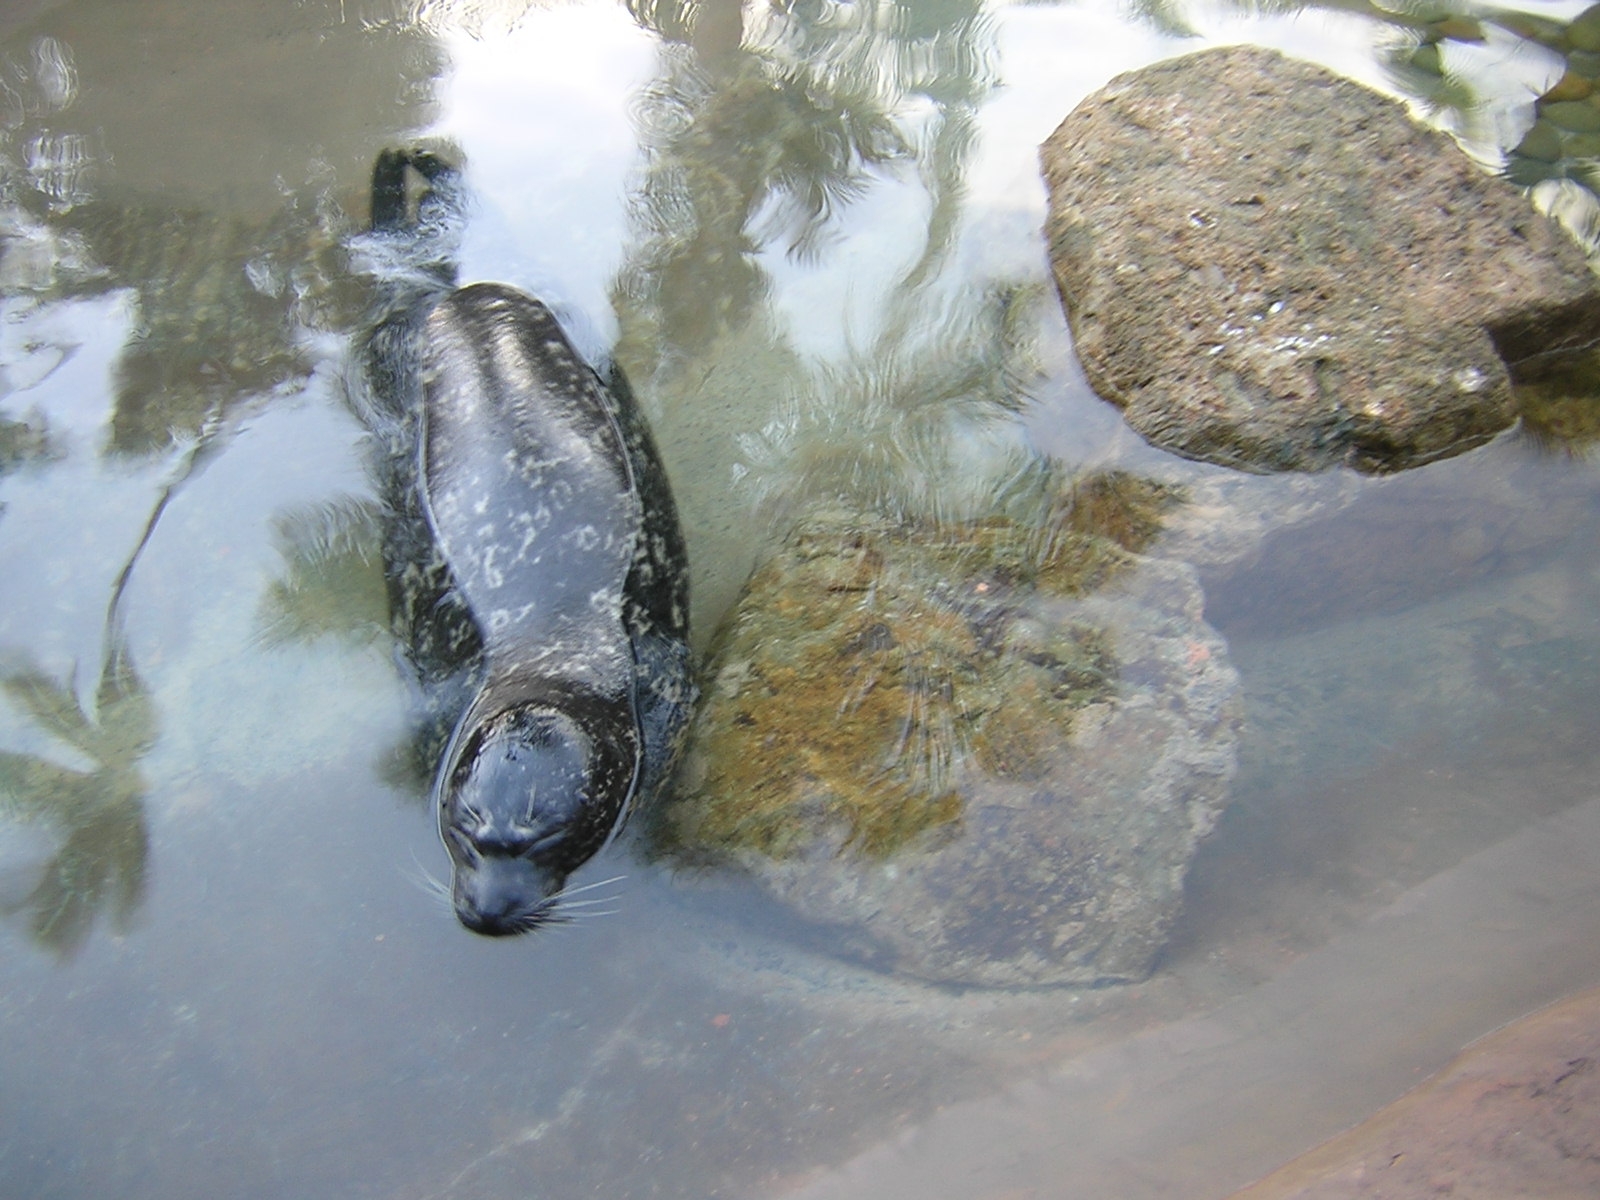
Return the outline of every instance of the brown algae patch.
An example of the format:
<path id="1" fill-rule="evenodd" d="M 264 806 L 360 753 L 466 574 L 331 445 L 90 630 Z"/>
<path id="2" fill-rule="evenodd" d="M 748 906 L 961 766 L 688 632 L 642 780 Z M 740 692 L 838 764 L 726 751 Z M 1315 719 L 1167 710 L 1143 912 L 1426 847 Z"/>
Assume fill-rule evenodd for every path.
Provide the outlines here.
<path id="1" fill-rule="evenodd" d="M 860 525 L 838 516 L 809 521 L 753 577 L 716 650 L 717 671 L 695 739 L 685 790 L 694 796 L 668 814 L 667 841 L 682 855 L 749 849 L 777 859 L 816 854 L 818 844 L 875 860 L 954 831 L 962 811 L 959 775 L 972 769 L 1012 780 L 1037 776 L 1072 731 L 1076 711 L 1115 694 L 1115 659 L 1104 631 L 1040 617 L 1039 600 L 1074 597 L 1103 586 L 1132 560 L 1115 542 L 1073 530 L 1066 522 L 1051 529 L 1006 518 L 938 525 Z"/>
<path id="2" fill-rule="evenodd" d="M 1095 473 L 1070 483 L 1057 503 L 1064 526 L 1078 533 L 1106 538 L 1135 555 L 1144 552 L 1161 532 L 1166 515 L 1184 499 L 1182 490 L 1172 485 L 1141 478 L 1119 469 Z"/>
<path id="3" fill-rule="evenodd" d="M 1540 447 L 1550 452 L 1575 457 L 1588 456 L 1600 442 L 1600 351 L 1590 349 L 1578 354 L 1563 356 L 1541 367 L 1530 379 L 1518 381 L 1515 390 L 1524 432 Z"/>

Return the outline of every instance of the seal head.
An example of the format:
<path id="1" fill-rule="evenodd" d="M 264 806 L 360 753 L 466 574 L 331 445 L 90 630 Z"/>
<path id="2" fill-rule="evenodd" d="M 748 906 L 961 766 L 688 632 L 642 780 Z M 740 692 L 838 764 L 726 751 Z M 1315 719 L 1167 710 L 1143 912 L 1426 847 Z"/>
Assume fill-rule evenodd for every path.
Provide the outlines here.
<path id="1" fill-rule="evenodd" d="M 568 697 L 560 708 L 547 701 L 518 704 L 487 715 L 469 711 L 445 755 L 436 784 L 440 832 L 452 863 L 451 901 L 458 920 L 476 933 L 495 936 L 525 933 L 558 918 L 556 905 L 567 876 L 596 852 L 610 835 L 620 803 L 635 790 L 639 755 L 631 727 L 609 717 L 597 699 Z"/>

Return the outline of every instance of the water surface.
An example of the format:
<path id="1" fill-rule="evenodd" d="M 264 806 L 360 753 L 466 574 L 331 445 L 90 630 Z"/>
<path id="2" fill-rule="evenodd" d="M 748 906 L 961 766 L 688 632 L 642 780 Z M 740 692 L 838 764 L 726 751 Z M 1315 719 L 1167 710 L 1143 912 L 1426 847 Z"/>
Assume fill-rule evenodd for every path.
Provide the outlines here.
<path id="1" fill-rule="evenodd" d="M 1487 25 L 1483 41 L 1444 39 L 1343 3 L 1263 15 L 1229 4 L 651 4 L 37 2 L 0 15 L 0 816 L 0 1191 L 24 1197 L 263 1197 L 758 1196 L 846 1187 L 875 1161 L 904 1182 L 918 1154 L 886 1141 L 959 1101 L 988 1148 L 950 1140 L 964 1194 L 1108 1195 L 1222 1195 L 1378 1105 L 1491 1025 L 1600 978 L 1592 820 L 1600 690 L 1600 486 L 1578 399 L 1563 439 L 1516 431 L 1477 452 L 1395 478 L 1240 479 L 1151 451 L 1083 385 L 1045 269 L 1036 147 L 1072 106 L 1116 72 L 1220 41 L 1274 44 L 1396 93 L 1492 165 L 1517 143 L 1562 61 L 1536 39 Z M 1209 610 L 1241 674 L 1247 720 L 1234 805 L 1192 872 L 1189 909 L 1161 972 L 1139 988 L 961 993 L 882 976 L 789 940 L 732 881 L 685 881 L 618 844 L 577 881 L 617 877 L 611 915 L 510 944 L 478 940 L 456 927 L 422 881 L 445 866 L 406 746 L 408 694 L 388 638 L 360 429 L 346 402 L 365 292 L 342 248 L 364 219 L 367 172 L 378 149 L 423 138 L 463 157 L 473 192 L 462 279 L 501 278 L 550 298 L 590 354 L 615 351 L 649 412 L 685 518 L 702 646 L 761 550 L 810 499 L 843 491 L 884 512 L 972 509 L 1023 454 L 1086 470 L 1120 467 L 1230 496 L 1278 528 L 1240 561 L 1199 560 Z M 1107 1133 L 1043 1155 L 1062 1119 L 1088 1105 Z M 1164 1101 L 1160 1112 L 1073 1084 L 1098 1069 Z M 1547 183 L 1540 201 L 1581 214 L 1582 187 Z M 1381 1022 L 1326 1021 L 1358 1001 L 1378 1004 Z M 1407 911 L 1427 916 L 1408 941 L 1383 934 Z M 1443 73 L 1413 70 L 1421 46 L 1442 45 Z M 1235 1120 L 1184 1124 L 1228 1095 Z M 1196 1043 L 1211 1047 L 1195 1071 L 1172 1067 Z M 1539 866 L 1562 835 L 1577 860 Z M 1581 5 L 1529 7 L 1556 21 Z"/>

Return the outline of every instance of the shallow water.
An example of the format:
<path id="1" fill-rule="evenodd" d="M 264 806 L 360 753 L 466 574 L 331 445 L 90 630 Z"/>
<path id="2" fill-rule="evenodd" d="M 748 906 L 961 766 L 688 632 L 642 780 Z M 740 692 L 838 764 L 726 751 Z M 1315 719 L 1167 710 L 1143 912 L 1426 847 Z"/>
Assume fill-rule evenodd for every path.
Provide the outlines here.
<path id="1" fill-rule="evenodd" d="M 1513 433 L 1476 452 L 1393 478 L 1238 479 L 1148 449 L 1082 384 L 1045 270 L 1035 148 L 1074 104 L 1116 72 L 1218 41 L 1274 44 L 1391 91 L 1403 31 L 1342 4 L 1262 18 L 1230 5 L 780 6 L 561 5 L 37 2 L 0 13 L 0 434 L 0 817 L 0 1191 L 26 1197 L 763 1195 L 915 1185 L 929 1166 L 963 1195 L 1222 1195 L 1380 1105 L 1492 1025 L 1600 979 L 1593 810 L 1600 686 L 1600 470 L 1581 447 Z M 361 529 L 374 494 L 345 392 L 362 293 L 340 248 L 363 220 L 368 168 L 378 149 L 421 136 L 463 154 L 474 193 L 462 278 L 503 278 L 552 299 L 591 354 L 614 348 L 651 416 L 685 519 L 702 644 L 787 514 L 841 488 L 890 511 L 972 509 L 1024 451 L 1086 469 L 1119 466 L 1230 495 L 1280 525 L 1240 560 L 1215 554 L 1180 514 L 1166 544 L 1192 554 L 1243 685 L 1247 721 L 1234 804 L 1193 869 L 1188 911 L 1159 974 L 1136 988 L 961 993 L 877 975 L 798 943 L 733 881 L 677 880 L 620 843 L 582 872 L 614 911 L 531 940 L 489 943 L 458 929 L 423 881 L 446 867 L 417 780 L 401 766 L 409 697 L 386 636 L 382 580 Z M 1515 143 L 1560 62 L 1536 44 L 1494 31 L 1444 52 L 1476 103 L 1429 110 L 1486 161 Z M 1002 306 L 1031 332 L 1006 368 L 1027 381 L 1020 413 L 981 397 L 910 406 L 893 394 L 951 395 L 949 378 L 987 350 Z M 1056 1131 L 1088 1111 L 1100 1132 L 1064 1142 Z"/>

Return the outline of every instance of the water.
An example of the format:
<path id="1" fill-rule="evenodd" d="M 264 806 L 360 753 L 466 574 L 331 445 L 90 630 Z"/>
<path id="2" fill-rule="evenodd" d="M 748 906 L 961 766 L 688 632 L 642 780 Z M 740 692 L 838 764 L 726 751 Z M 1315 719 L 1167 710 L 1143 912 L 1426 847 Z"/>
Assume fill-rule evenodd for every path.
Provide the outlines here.
<path id="1" fill-rule="evenodd" d="M 1 14 L 0 506 L 0 771 L 7 787 L 0 834 L 0 1192 L 25 1197 L 432 1197 L 855 1194 L 1222 1195 L 1388 1100 L 1475 1035 L 1600 977 L 1593 824 L 1600 620 L 1596 465 L 1577 447 L 1514 433 L 1477 452 L 1398 477 L 1236 480 L 1146 448 L 1081 382 L 1045 272 L 1035 148 L 1074 104 L 1116 72 L 1216 41 L 1274 44 L 1383 88 L 1400 85 L 1486 162 L 1517 143 L 1560 60 L 1512 33 L 1447 43 L 1440 87 L 1395 70 L 1417 37 L 1342 4 L 1260 17 L 1226 4 L 672 6 L 313 3 L 37 3 Z M 421 880 L 445 865 L 404 753 L 407 694 L 384 633 L 383 591 L 363 533 L 374 494 L 343 396 L 362 299 L 339 248 L 364 217 L 366 174 L 378 149 L 422 136 L 464 155 L 475 194 L 462 277 L 510 280 L 554 301 L 590 354 L 614 346 L 651 416 L 685 519 L 703 645 L 767 539 L 812 496 L 845 487 L 892 509 L 975 505 L 1018 451 L 1242 490 L 1243 502 L 1288 523 L 1237 568 L 1202 560 L 1209 610 L 1242 676 L 1247 720 L 1234 806 L 1194 867 L 1188 911 L 1159 974 L 1138 988 L 961 993 L 877 975 L 786 939 L 733 881 L 691 887 L 619 846 L 581 873 L 616 912 L 533 940 L 490 944 L 457 928 Z M 1030 399 L 1012 416 L 986 393 L 917 408 L 875 383 L 895 371 L 934 397 L 993 341 L 999 297 L 1030 335 L 1016 342 Z M 1576 189 L 1542 183 L 1541 200 L 1582 216 Z"/>

